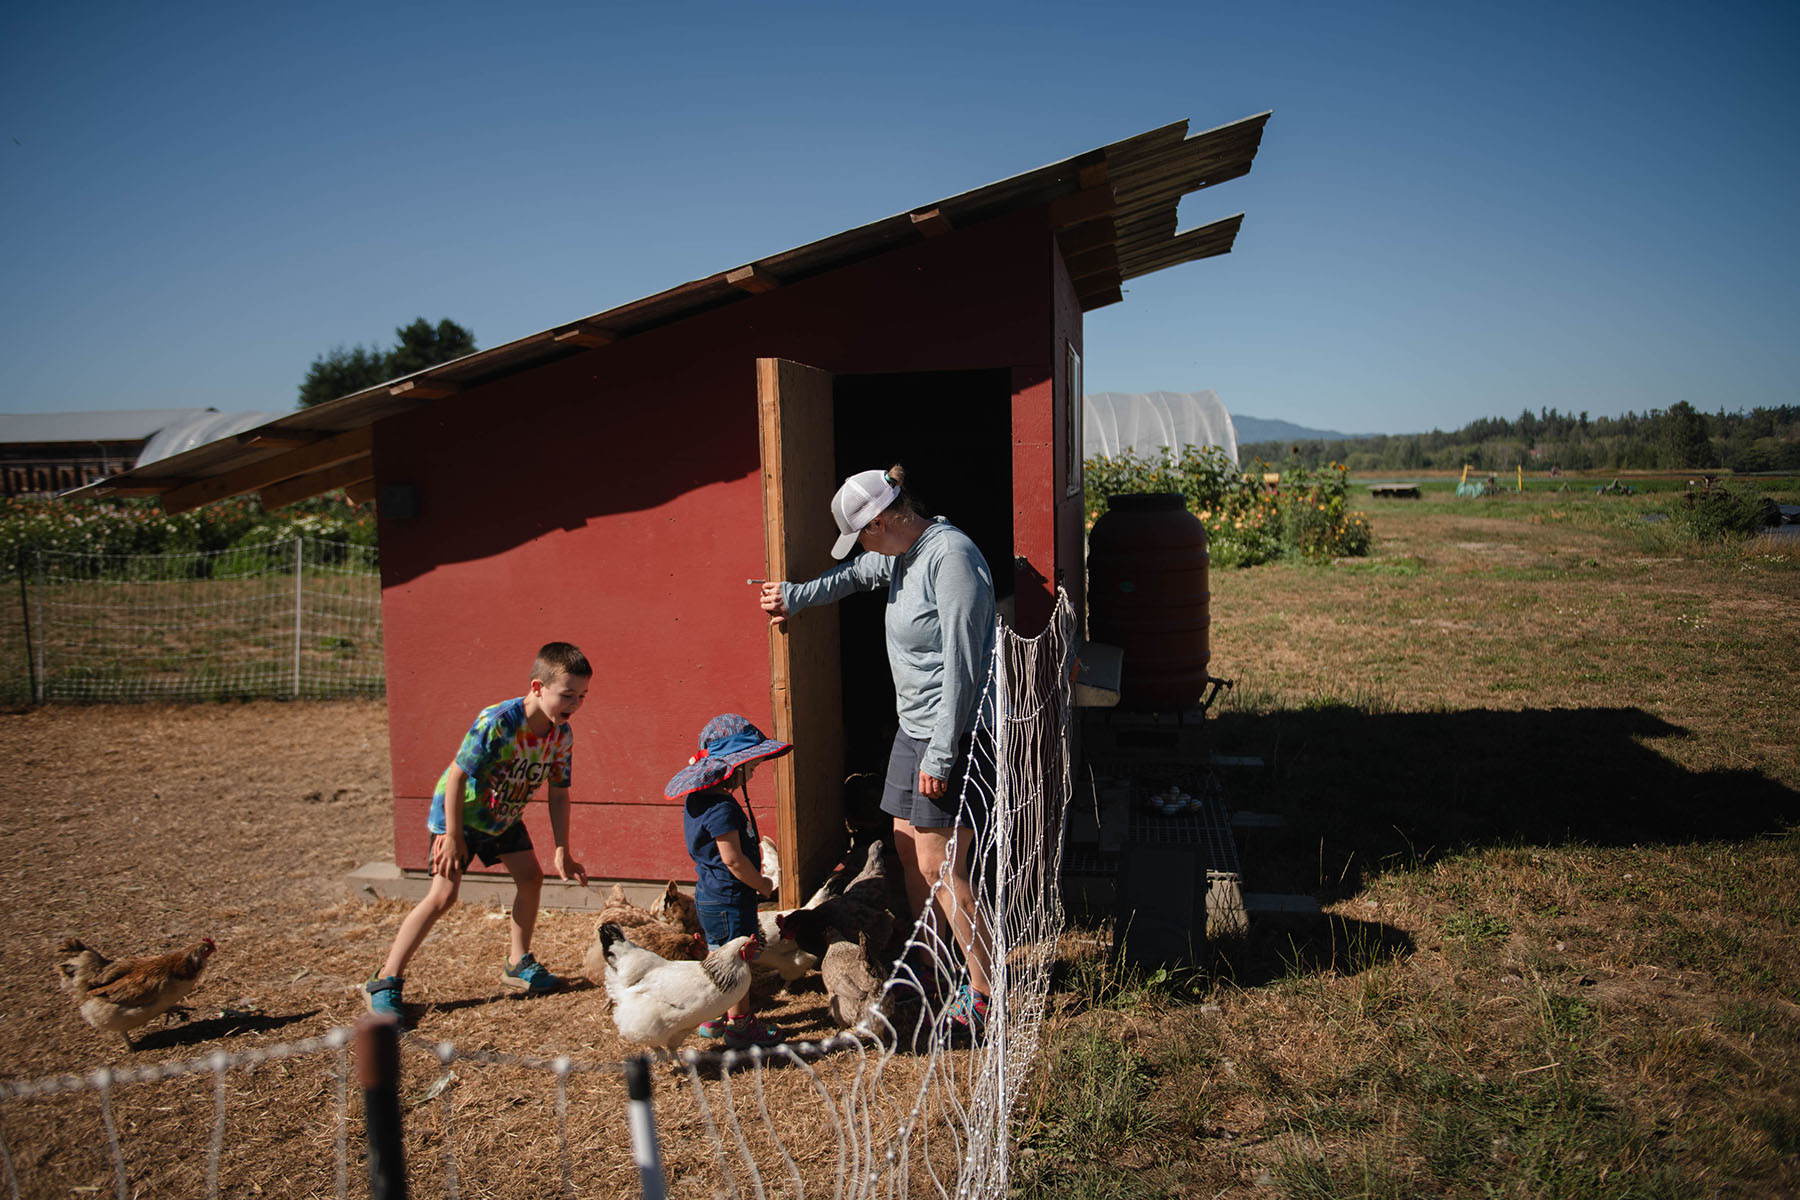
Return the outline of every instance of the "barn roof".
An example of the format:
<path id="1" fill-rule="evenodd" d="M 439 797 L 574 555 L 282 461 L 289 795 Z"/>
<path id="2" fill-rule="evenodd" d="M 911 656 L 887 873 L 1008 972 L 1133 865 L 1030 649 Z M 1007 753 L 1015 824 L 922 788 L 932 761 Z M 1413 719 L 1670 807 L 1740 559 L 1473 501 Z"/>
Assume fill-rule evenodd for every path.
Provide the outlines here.
<path id="1" fill-rule="evenodd" d="M 108 411 L 0 414 L 0 444 L 43 444 L 141 441 L 150 437 L 163 428 L 217 411 L 209 408 L 164 408 Z"/>
<path id="2" fill-rule="evenodd" d="M 1182 120 L 986 186 L 886 218 L 306 409 L 73 491 L 69 495 L 161 495 L 168 511 L 179 511 L 228 496 L 260 489 L 265 506 L 274 507 L 337 487 L 367 487 L 372 425 L 382 418 L 487 382 L 635 335 L 738 300 L 861 261 L 902 245 L 1027 208 L 1046 204 L 1083 312 L 1118 302 L 1123 282 L 1164 268 L 1231 251 L 1243 214 L 1178 232 L 1176 208 L 1184 195 L 1248 173 L 1270 114 L 1266 112 L 1190 136 Z"/>

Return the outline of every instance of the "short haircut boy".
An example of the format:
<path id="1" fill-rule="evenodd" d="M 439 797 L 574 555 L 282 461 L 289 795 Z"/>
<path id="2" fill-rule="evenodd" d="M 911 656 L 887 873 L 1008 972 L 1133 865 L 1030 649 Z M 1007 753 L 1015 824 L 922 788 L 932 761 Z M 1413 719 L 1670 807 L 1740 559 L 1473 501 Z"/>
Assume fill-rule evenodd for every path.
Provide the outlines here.
<path id="1" fill-rule="evenodd" d="M 547 643 L 540 648 L 532 666 L 531 679 L 551 684 L 559 675 L 590 678 L 594 673 L 589 661 L 579 648 L 571 643 L 558 641 Z"/>

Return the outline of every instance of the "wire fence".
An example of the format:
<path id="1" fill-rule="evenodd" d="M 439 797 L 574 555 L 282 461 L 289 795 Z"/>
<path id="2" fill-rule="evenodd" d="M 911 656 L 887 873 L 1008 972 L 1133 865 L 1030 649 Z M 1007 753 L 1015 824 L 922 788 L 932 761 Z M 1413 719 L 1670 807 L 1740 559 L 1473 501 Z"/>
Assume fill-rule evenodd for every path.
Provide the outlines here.
<path id="1" fill-rule="evenodd" d="M 140 1068 L 122 1067 L 0 1083 L 0 1178 L 8 1194 L 219 1195 L 275 1194 L 381 1198 L 414 1195 L 644 1196 L 693 1195 L 998 1200 L 1011 1194 L 1011 1118 L 1041 1052 L 1052 967 L 1064 919 L 1058 882 L 1070 781 L 1068 753 L 1073 612 L 1064 594 L 1048 630 L 1031 640 L 1001 629 L 992 668 L 996 703 L 982 719 L 961 797 L 958 838 L 973 832 L 973 935 L 988 949 L 991 1004 L 977 1031 L 959 1021 L 953 998 L 968 976 L 965 949 L 952 934 L 959 908 L 945 873 L 879 991 L 848 1028 L 816 1041 L 662 1057 L 653 1099 L 647 1063 L 516 1054 L 407 1036 L 369 1024 L 338 1030 L 303 1041 Z M 525 1137 L 510 1120 L 530 1112 L 539 1134 Z M 949 923 L 930 916 L 941 897 Z"/>
<path id="2" fill-rule="evenodd" d="M 383 692 L 379 573 L 375 548 L 334 539 L 300 536 L 206 552 L 111 554 L 35 551 L 20 555 L 8 595 L 0 598 L 0 701 L 20 703 L 380 696 Z"/>

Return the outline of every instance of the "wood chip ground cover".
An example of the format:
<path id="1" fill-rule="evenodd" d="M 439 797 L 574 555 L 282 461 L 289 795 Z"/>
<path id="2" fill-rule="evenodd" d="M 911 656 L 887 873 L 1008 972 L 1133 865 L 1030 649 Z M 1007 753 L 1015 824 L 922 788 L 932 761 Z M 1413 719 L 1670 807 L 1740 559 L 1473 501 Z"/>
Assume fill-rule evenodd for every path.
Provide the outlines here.
<path id="1" fill-rule="evenodd" d="M 358 986 L 377 968 L 407 906 L 351 900 L 344 878 L 358 864 L 393 858 L 385 708 L 379 701 L 54 708 L 0 714 L 0 753 L 13 765 L 17 847 L 0 876 L 1 1013 L 0 1079 L 32 1079 L 111 1064 L 138 1066 L 295 1042 L 350 1023 L 365 1010 Z M 409 1154 L 416 1195 L 441 1193 L 444 1105 L 450 1110 L 461 1195 L 472 1198 L 561 1195 L 553 1076 L 545 1072 L 459 1061 L 440 1097 L 423 1097 L 444 1072 L 431 1047 L 443 1039 L 468 1049 L 594 1064 L 621 1061 L 635 1050 L 617 1039 L 600 992 L 577 978 L 595 931 L 591 914 L 545 910 L 534 945 L 540 960 L 577 983 L 561 994 L 524 1000 L 497 982 L 507 937 L 502 909 L 462 904 L 440 923 L 413 963 L 407 997 L 422 1025 L 402 1046 Z M 225 1196 L 333 1196 L 338 1102 L 330 1053 L 231 1072 L 220 1176 Z M 73 934 L 114 955 L 160 952 L 208 935 L 219 947 L 191 999 L 192 1021 L 138 1030 L 139 1051 L 86 1026 L 56 983 L 57 942 Z M 141 1196 L 202 1195 L 215 1106 L 211 1074 L 117 1088 L 112 1098 L 129 1176 Z M 26 1195 L 113 1194 L 112 1169 L 96 1093 L 0 1105 L 0 1125 Z M 569 1077 L 570 1152 L 580 1194 L 618 1195 L 637 1187 L 625 1133 L 623 1080 L 601 1072 Z M 710 1196 L 717 1180 L 700 1113 L 668 1067 L 658 1069 L 658 1114 L 675 1195 Z M 832 1174 L 838 1144 L 802 1071 L 768 1071 L 767 1098 L 794 1157 L 810 1179 Z M 798 1039 L 834 1033 L 821 992 L 799 991 L 766 1010 Z M 911 1066 L 903 1057 L 889 1080 L 898 1112 L 907 1106 Z M 850 1055 L 819 1072 L 834 1089 L 856 1065 Z M 772 1164 L 782 1159 L 753 1123 L 744 1132 Z M 367 1194 L 353 1139 L 350 1194 Z M 352 1083 L 348 1108 L 358 1138 L 360 1100 Z"/>

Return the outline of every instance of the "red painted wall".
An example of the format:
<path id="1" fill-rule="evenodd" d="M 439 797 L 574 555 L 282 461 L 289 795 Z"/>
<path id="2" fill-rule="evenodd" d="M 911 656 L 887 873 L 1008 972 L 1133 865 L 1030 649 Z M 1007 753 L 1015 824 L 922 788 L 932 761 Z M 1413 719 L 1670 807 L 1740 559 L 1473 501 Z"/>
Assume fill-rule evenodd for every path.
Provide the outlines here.
<path id="1" fill-rule="evenodd" d="M 692 879 L 677 808 L 661 800 L 663 783 L 684 764 L 702 724 L 721 710 L 770 725 L 767 626 L 744 579 L 763 575 L 764 549 L 754 359 L 779 355 L 839 373 L 1014 367 L 1015 461 L 1019 553 L 1053 568 L 1063 511 L 1054 505 L 1056 443 L 1050 407 L 1069 289 L 1041 212 L 1028 212 L 917 244 L 390 418 L 376 425 L 376 482 L 417 488 L 418 517 L 380 522 L 397 861 L 418 869 L 429 860 L 424 818 L 434 784 L 479 708 L 523 692 L 535 647 L 552 638 L 575 641 L 598 671 L 576 728 L 571 851 L 596 875 L 638 879 Z M 546 865 L 551 845 L 544 806 L 533 804 L 526 821 Z M 773 833 L 774 817 L 752 785 L 760 820 Z"/>

